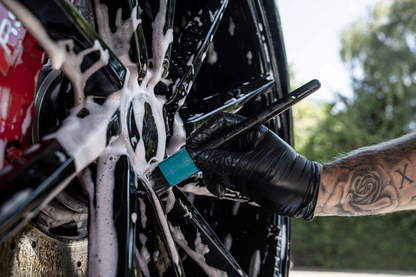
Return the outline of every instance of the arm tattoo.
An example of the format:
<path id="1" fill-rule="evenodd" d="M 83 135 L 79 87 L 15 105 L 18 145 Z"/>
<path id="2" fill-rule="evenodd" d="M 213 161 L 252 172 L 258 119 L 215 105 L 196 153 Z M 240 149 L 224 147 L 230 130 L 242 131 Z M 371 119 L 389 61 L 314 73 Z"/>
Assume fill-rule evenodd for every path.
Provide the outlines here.
<path id="1" fill-rule="evenodd" d="M 402 176 L 402 177 L 400 189 L 404 188 L 403 187 L 404 180 L 406 180 L 410 183 L 413 183 L 413 180 L 406 176 L 406 172 L 408 164 L 407 162 L 404 166 L 403 172 L 399 170 L 394 171 L 398 173 Z"/>
<path id="2" fill-rule="evenodd" d="M 412 183 L 416 177 L 416 132 L 390 142 L 358 150 L 354 153 L 324 166 L 321 181 L 321 187 L 315 212 L 316 215 L 345 215 L 349 216 L 379 214 L 409 209 L 416 209 L 416 186 Z"/>

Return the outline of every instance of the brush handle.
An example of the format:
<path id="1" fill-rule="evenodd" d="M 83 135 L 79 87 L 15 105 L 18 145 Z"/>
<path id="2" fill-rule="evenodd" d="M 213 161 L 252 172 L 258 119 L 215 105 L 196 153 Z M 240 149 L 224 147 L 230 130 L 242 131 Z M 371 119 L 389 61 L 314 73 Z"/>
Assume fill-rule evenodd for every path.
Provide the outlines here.
<path id="1" fill-rule="evenodd" d="M 290 108 L 295 104 L 308 96 L 320 88 L 321 84 L 318 80 L 314 79 L 290 93 L 263 109 L 237 124 L 231 129 L 216 139 L 212 140 L 195 150 L 188 151 L 194 159 L 203 151 L 207 150 L 218 149 L 241 137 L 241 136 L 258 127 L 284 112 Z"/>

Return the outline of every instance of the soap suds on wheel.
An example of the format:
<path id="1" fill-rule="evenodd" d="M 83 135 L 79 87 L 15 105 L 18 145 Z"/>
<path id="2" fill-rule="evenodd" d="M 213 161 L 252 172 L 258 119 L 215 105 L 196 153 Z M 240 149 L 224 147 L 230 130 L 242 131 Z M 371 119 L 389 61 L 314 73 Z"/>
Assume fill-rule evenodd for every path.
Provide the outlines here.
<path id="1" fill-rule="evenodd" d="M 137 66 L 129 58 L 130 43 L 133 33 L 141 22 L 137 15 L 139 8 L 134 6 L 130 18 L 122 20 L 122 11 L 118 9 L 115 20 L 116 31 L 112 32 L 109 27 L 108 6 L 95 0 L 97 27 L 103 41 L 95 40 L 91 48 L 75 53 L 73 39 L 54 41 L 50 38 L 40 22 L 21 4 L 12 0 L 4 0 L 5 4 L 14 12 L 33 36 L 37 39 L 47 52 L 54 70 L 62 70 L 71 82 L 75 93 L 75 106 L 58 130 L 42 139 L 57 139 L 69 156 L 74 157 L 78 177 L 88 195 L 89 201 L 89 240 L 88 271 L 90 276 L 116 276 L 118 262 L 118 244 L 114 218 L 113 204 L 115 183 L 115 167 L 121 156 L 127 156 L 136 174 L 150 190 L 156 212 L 159 218 L 162 230 L 166 239 L 168 251 L 176 268 L 180 271 L 180 258 L 175 244 L 183 248 L 202 268 L 209 276 L 227 276 L 226 272 L 206 264 L 204 255 L 210 251 L 209 247 L 203 244 L 199 232 L 194 243 L 195 251 L 189 247 L 180 228 L 171 226 L 167 220 L 165 213 L 172 209 L 176 200 L 174 195 L 170 192 L 166 201 L 167 205 L 165 211 L 144 173 L 152 169 L 168 155 L 173 154 L 185 144 L 186 135 L 182 120 L 177 112 L 174 116 L 173 134 L 166 149 L 166 132 L 163 111 L 166 98 L 154 95 L 154 87 L 162 81 L 163 63 L 169 46 L 173 40 L 173 29 L 164 30 L 168 0 L 160 0 L 159 10 L 153 21 L 152 56 L 149 60 L 154 66 L 148 70 L 140 85 L 137 80 L 139 76 Z M 87 80 L 96 72 L 109 63 L 109 53 L 102 41 L 112 50 L 127 69 L 126 80 L 122 89 L 111 94 L 102 105 L 95 103 L 91 96 L 86 97 L 84 91 Z M 146 104 L 150 106 L 157 135 L 157 148 L 150 160 L 146 159 L 146 146 L 143 136 Z M 148 238 L 142 233 L 137 237 L 142 246 L 135 249 L 135 255 L 144 276 L 149 276 L 148 262 L 161 256 L 158 251 L 150 254 L 146 246 Z M 108 123 L 117 111 L 119 114 L 121 131 L 108 142 L 107 137 Z M 144 228 L 147 223 L 145 203 L 139 199 L 139 215 L 134 210 L 129 216 L 135 224 L 138 218 Z M 81 65 L 85 56 L 95 51 L 99 52 L 100 58 L 85 71 L 81 71 Z M 139 136 L 129 137 L 128 126 L 129 109 L 131 105 Z M 208 55 L 208 62 L 212 64 L 219 59 L 212 43 Z M 96 180 L 92 180 L 92 173 L 87 167 L 95 160 L 97 164 Z M 76 115 L 84 108 L 89 114 L 81 118 Z M 192 214 L 188 211 L 186 206 L 181 202 L 182 206 L 187 212 L 185 216 L 192 219 Z M 212 22 L 218 11 L 210 12 L 210 18 Z M 204 23 L 196 16 L 195 20 L 200 26 Z M 186 91 L 187 95 L 192 86 L 191 80 Z M 2 99 L 10 96 L 3 90 Z M 4 143 L 0 139 L 0 150 L 4 149 Z M 230 34 L 234 32 L 234 28 L 230 22 Z M 57 152 L 57 158 L 63 160 L 62 154 Z M 6 111 L 2 109 L 1 116 L 7 116 Z"/>

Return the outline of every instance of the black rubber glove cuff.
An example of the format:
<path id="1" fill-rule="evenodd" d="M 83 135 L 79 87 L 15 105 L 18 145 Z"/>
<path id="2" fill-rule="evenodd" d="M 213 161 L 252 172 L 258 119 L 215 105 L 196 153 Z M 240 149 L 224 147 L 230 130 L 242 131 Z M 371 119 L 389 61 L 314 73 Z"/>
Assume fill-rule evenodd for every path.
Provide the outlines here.
<path id="1" fill-rule="evenodd" d="M 303 203 L 307 204 L 305 207 L 301 208 L 297 214 L 293 217 L 299 218 L 303 218 L 307 221 L 311 221 L 314 217 L 314 213 L 316 206 L 319 192 L 321 172 L 321 166 L 319 163 L 315 162 L 311 162 L 312 164 L 313 171 L 311 180 L 308 187 Z"/>
<path id="2" fill-rule="evenodd" d="M 272 201 L 264 201 L 260 205 L 265 208 L 278 214 L 295 218 L 302 218 L 307 221 L 313 220 L 315 208 L 317 204 L 320 183 L 321 165 L 316 162 L 304 160 L 307 164 L 302 170 L 308 175 L 301 174 L 303 180 L 299 183 L 295 183 L 293 179 L 289 182 L 295 191 L 296 187 L 300 190 L 293 194 L 294 198 L 297 195 L 302 197 L 302 199 L 285 201 L 283 197 L 291 197 L 289 196 L 283 196 L 280 192 L 277 198 L 266 197 Z M 293 174 L 289 177 L 298 179 L 300 175 Z M 269 191 L 269 195 L 274 194 Z"/>

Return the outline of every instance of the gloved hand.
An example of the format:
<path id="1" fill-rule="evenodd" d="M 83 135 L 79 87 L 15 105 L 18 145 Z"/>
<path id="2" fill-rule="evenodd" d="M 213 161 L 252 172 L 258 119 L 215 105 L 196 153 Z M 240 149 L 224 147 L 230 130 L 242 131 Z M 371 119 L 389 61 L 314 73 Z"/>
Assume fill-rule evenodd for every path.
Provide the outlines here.
<path id="1" fill-rule="evenodd" d="M 308 160 L 296 153 L 294 149 L 266 127 L 262 126 L 235 141 L 223 149 L 203 151 L 197 158 L 196 163 L 208 180 L 205 184 L 212 185 L 210 189 L 214 194 L 221 193 L 221 187 L 216 187 L 211 184 L 222 179 L 222 186 L 242 193 L 261 206 L 281 215 L 312 220 L 319 190 L 321 165 Z M 232 114 L 221 113 L 210 119 L 187 138 L 187 147 L 192 150 L 197 148 L 219 135 L 241 121 L 243 117 Z"/>

